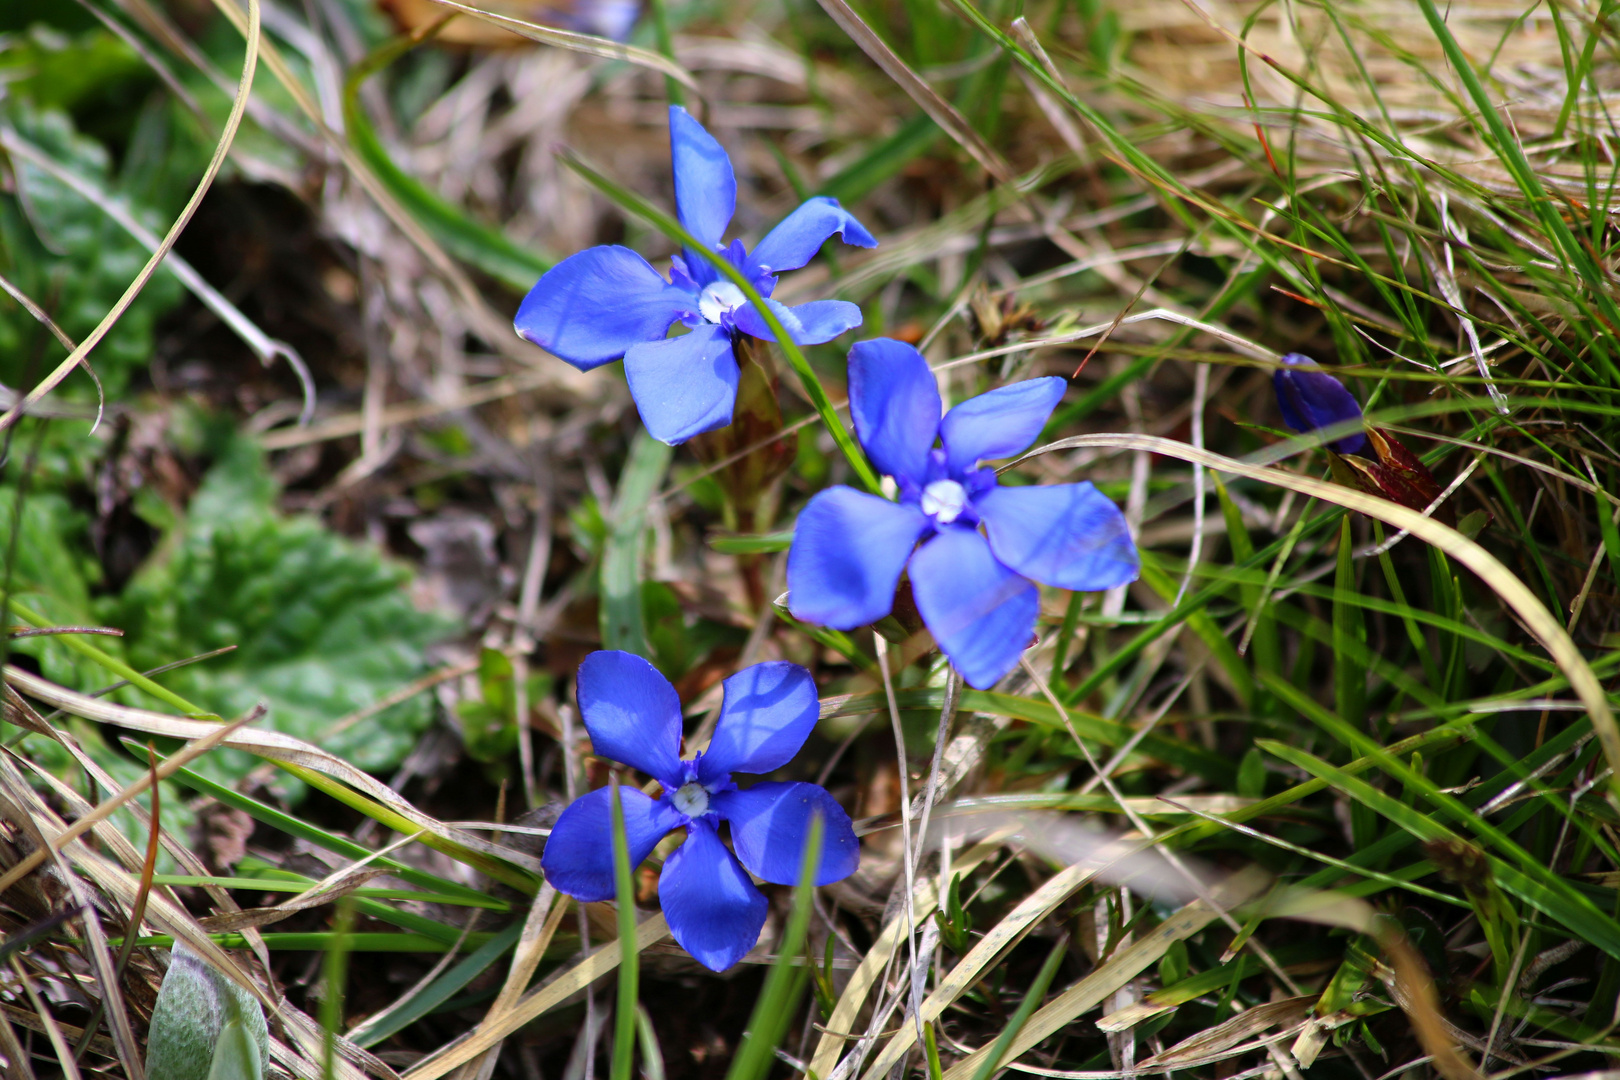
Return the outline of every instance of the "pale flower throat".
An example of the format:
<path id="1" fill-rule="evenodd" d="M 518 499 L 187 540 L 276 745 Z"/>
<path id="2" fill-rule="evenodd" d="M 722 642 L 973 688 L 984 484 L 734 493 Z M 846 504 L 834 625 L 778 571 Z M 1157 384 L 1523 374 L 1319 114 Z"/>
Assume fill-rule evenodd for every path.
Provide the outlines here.
<path id="1" fill-rule="evenodd" d="M 956 481 L 948 479 L 940 479 L 929 484 L 924 488 L 920 501 L 920 507 L 924 513 L 929 515 L 941 524 L 951 524 L 960 516 L 967 504 L 968 496 L 962 485 Z"/>
<path id="2" fill-rule="evenodd" d="M 708 323 L 719 323 L 724 314 L 733 310 L 746 302 L 746 297 L 737 285 L 727 280 L 720 280 L 707 285 L 700 294 L 698 299 L 699 313 Z"/>
<path id="3" fill-rule="evenodd" d="M 672 804 L 678 812 L 692 818 L 700 817 L 709 811 L 709 794 L 703 785 L 696 781 L 690 781 L 679 788 L 672 796 Z"/>

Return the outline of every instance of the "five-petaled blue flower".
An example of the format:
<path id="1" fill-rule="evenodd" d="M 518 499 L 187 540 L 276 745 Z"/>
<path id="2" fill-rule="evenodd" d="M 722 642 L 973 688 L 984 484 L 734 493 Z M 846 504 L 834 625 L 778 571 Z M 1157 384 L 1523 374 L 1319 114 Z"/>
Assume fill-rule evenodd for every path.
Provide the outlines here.
<path id="1" fill-rule="evenodd" d="M 1291 353 L 1282 357 L 1282 365 L 1275 370 L 1273 378 L 1275 390 L 1284 421 L 1295 432 L 1306 433 L 1350 420 L 1360 420 L 1363 415 L 1361 407 L 1350 391 L 1335 377 L 1328 374 L 1311 358 L 1299 353 Z M 1357 431 L 1328 443 L 1329 447 L 1341 454 L 1361 454 L 1367 447 L 1367 438 L 1362 432 Z"/>
<path id="2" fill-rule="evenodd" d="M 838 485 L 815 495 L 799 516 L 787 563 L 790 611 L 801 620 L 848 630 L 880 619 L 890 611 L 900 573 L 908 567 L 917 609 L 940 647 L 970 685 L 986 690 L 1014 667 L 1030 641 L 1040 604 L 1034 582 L 1075 590 L 1100 590 L 1131 582 L 1139 573 L 1139 557 L 1120 510 L 1088 482 L 1045 486 L 999 486 L 996 473 L 979 462 L 1018 454 L 1033 442 L 1065 390 L 1065 380 L 1051 376 L 1012 384 L 964 401 L 944 415 L 935 378 L 918 350 L 894 339 L 858 342 L 849 358 L 849 400 L 857 434 L 874 466 L 898 485 L 897 503 Z"/>
<path id="3" fill-rule="evenodd" d="M 681 761 L 681 704 L 672 685 L 644 658 L 621 651 L 598 651 L 587 657 L 578 672 L 578 704 L 596 754 L 633 767 L 659 781 L 664 791 L 655 799 L 628 785 L 620 788 L 631 866 L 639 865 L 670 830 L 686 827 L 687 839 L 664 863 L 659 882 L 660 903 L 675 940 L 706 967 L 720 972 L 734 964 L 758 942 L 768 904 L 743 867 L 767 882 L 796 885 L 811 817 L 819 814 L 825 824 L 816 886 L 846 878 L 858 866 L 859 848 L 849 817 L 825 789 L 811 783 L 763 782 L 743 790 L 732 779 L 732 772 L 769 773 L 793 758 L 819 719 L 816 685 L 805 668 L 786 662 L 757 663 L 725 679 L 723 704 L 708 751 Z M 553 887 L 582 901 L 601 901 L 615 896 L 610 791 L 600 787 L 569 804 L 551 831 L 542 859 L 542 868 Z M 722 843 L 717 826 L 728 820 L 735 856 Z"/>
<path id="4" fill-rule="evenodd" d="M 643 257 L 623 246 L 603 245 L 577 253 L 547 272 L 525 298 L 514 321 L 517 333 L 584 371 L 623 357 L 631 394 L 650 435 L 672 445 L 731 422 L 740 375 L 732 345 L 739 334 L 775 341 L 765 321 L 736 284 L 720 274 L 704 256 L 690 249 L 673 259 L 668 283 Z M 764 298 L 771 295 L 779 273 L 803 267 L 835 233 L 847 244 L 874 248 L 877 240 L 833 198 L 819 196 L 805 202 L 770 231 L 750 254 L 739 240 L 721 244 L 735 208 L 736 183 L 730 160 L 721 145 L 680 106 L 669 111 L 676 207 L 682 227 L 737 268 Z M 790 307 L 766 300 L 797 344 L 821 344 L 862 323 L 860 308 L 846 301 L 823 300 Z M 684 336 L 665 337 L 676 320 L 691 329 Z"/>

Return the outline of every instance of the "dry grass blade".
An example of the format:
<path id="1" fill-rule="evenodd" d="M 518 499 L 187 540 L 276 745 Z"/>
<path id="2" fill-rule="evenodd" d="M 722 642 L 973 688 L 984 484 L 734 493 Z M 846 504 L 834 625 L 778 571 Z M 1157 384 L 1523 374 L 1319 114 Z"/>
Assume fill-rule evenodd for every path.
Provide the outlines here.
<path id="1" fill-rule="evenodd" d="M 812 1059 L 811 1070 L 821 1076 L 828 1076 L 838 1062 L 838 1056 L 853 1027 L 871 989 L 878 981 L 901 942 L 909 938 L 910 920 L 903 908 L 887 924 L 861 961 L 835 1006 Z M 912 914 L 919 921 L 929 919 L 939 902 L 936 883 L 926 878 L 918 883 L 911 907 Z M 953 869 L 965 875 L 970 873 L 1000 847 L 1000 839 L 978 843 L 953 864 Z"/>
<path id="2" fill-rule="evenodd" d="M 201 924 L 213 932 L 237 931 L 250 927 L 260 927 L 278 922 L 300 911 L 333 902 L 361 887 L 373 879 L 390 873 L 389 869 L 356 864 L 336 872 L 305 891 L 277 905 L 239 910 L 201 919 Z M 417 839 L 419 833 L 402 838 L 369 858 L 381 857 L 400 847 Z"/>
<path id="3" fill-rule="evenodd" d="M 44 310 L 4 275 L 0 275 L 0 289 L 9 295 L 54 336 L 61 345 L 71 353 L 77 351 L 77 345 Z M 92 427 L 92 432 L 97 429 L 104 415 L 106 402 L 104 389 L 101 380 L 86 357 L 81 357 L 81 363 L 84 371 L 92 380 L 97 388 L 98 404 L 95 422 Z"/>
<path id="4" fill-rule="evenodd" d="M 203 725 L 211 729 L 198 734 L 194 739 L 156 770 L 145 774 L 116 794 L 97 805 L 93 811 L 76 821 L 59 836 L 50 841 L 48 849 L 43 848 L 23 858 L 0 878 L 0 893 L 42 864 L 47 857 L 61 851 L 61 846 L 74 840 L 142 793 L 151 785 L 168 776 L 181 767 L 229 739 L 232 734 L 263 715 L 263 706 L 229 724 Z"/>
<path id="5" fill-rule="evenodd" d="M 18 820 L 27 820 L 51 847 L 64 853 L 103 891 L 124 907 L 132 909 L 142 893 L 139 877 L 121 869 L 87 846 L 82 839 L 67 841 L 60 839 L 69 828 L 52 809 L 34 793 L 8 754 L 0 756 L 0 786 L 15 794 L 18 801 L 15 810 Z M 148 920 L 163 932 L 181 939 L 219 971 L 251 992 L 270 1010 L 276 1010 L 277 1005 L 256 982 L 245 974 L 226 951 L 220 948 L 190 914 L 159 890 L 151 890 L 147 895 Z"/>
<path id="6" fill-rule="evenodd" d="M 380 429 L 427 419 L 500 400 L 507 397 L 542 389 L 559 381 L 556 372 L 525 372 L 516 375 L 499 377 L 470 387 L 449 400 L 386 407 L 378 419 Z M 268 432 L 259 439 L 265 450 L 282 450 L 361 434 L 366 428 L 366 415 L 358 412 L 333 417 L 303 428 L 290 428 Z"/>
<path id="7" fill-rule="evenodd" d="M 988 172 L 1002 183 L 1011 183 L 1015 177 L 1012 168 L 984 139 L 955 107 L 941 96 L 891 49 L 845 0 L 819 0 L 822 7 L 873 61 Z"/>
<path id="8" fill-rule="evenodd" d="M 440 5 L 487 22 L 537 42 L 592 56 L 629 63 L 657 71 L 675 79 L 694 92 L 700 92 L 698 85 L 689 72 L 677 62 L 661 54 L 601 37 L 544 26 L 452 0 L 433 0 Z"/>
<path id="9" fill-rule="evenodd" d="M 156 271 L 192 218 L 223 164 L 246 110 L 256 69 L 260 36 L 260 0 L 247 0 L 246 29 L 247 47 L 239 83 L 231 110 L 204 174 L 177 218 L 152 255 L 118 301 L 61 364 L 0 418 L 0 431 L 14 424 L 27 409 L 53 390 L 89 354 L 124 313 Z"/>
<path id="10" fill-rule="evenodd" d="M 1244 1045 L 1247 1041 L 1272 1027 L 1282 1025 L 1285 1030 L 1261 1040 L 1261 1044 L 1278 1042 L 1301 1029 L 1315 996 L 1305 995 L 1266 1003 L 1249 1008 L 1223 1022 L 1187 1038 L 1173 1046 L 1140 1062 L 1136 1068 L 1144 1072 L 1197 1067 L 1236 1056 L 1256 1048 L 1253 1044 Z"/>
<path id="11" fill-rule="evenodd" d="M 617 941 L 610 941 L 595 949 L 577 964 L 556 975 L 524 997 L 493 1024 L 480 1028 L 417 1064 L 404 1074 L 404 1080 L 434 1080 L 482 1055 L 513 1032 L 562 1003 L 618 967 L 622 951 Z M 637 949 L 642 951 L 667 936 L 670 929 L 660 913 L 639 923 L 636 935 Z"/>
<path id="12" fill-rule="evenodd" d="M 1004 1062 L 1015 1059 L 1103 1001 L 1161 957 L 1173 942 L 1186 939 L 1220 918 L 1221 912 L 1201 899 L 1188 904 L 1036 1012 L 1009 1046 Z M 1224 910 L 1236 907 L 1259 895 L 1270 883 L 1270 876 L 1255 868 L 1234 875 L 1211 890 L 1213 898 Z M 944 1080 L 966 1080 L 974 1075 L 993 1047 L 985 1046 L 955 1064 L 944 1075 Z"/>
<path id="13" fill-rule="evenodd" d="M 949 973 L 940 978 L 933 993 L 924 1002 L 919 1013 L 924 1023 L 933 1023 L 979 979 L 990 966 L 1035 925 L 1045 918 L 1077 890 L 1096 876 L 1100 868 L 1099 861 L 1064 868 L 1032 892 L 999 922 L 985 933 Z M 915 1043 L 915 1028 L 904 1024 L 867 1068 L 865 1080 L 877 1080 L 897 1065 Z M 1137 835 L 1118 838 L 1122 854 L 1146 850 L 1151 844 Z"/>
<path id="14" fill-rule="evenodd" d="M 147 733 L 188 740 L 201 740 L 216 736 L 221 744 L 329 776 L 349 785 L 441 841 L 539 873 L 539 860 L 445 825 L 420 810 L 362 770 L 313 745 L 278 732 L 252 729 L 221 734 L 219 725 L 116 704 L 71 691 L 9 665 L 5 669 L 5 680 L 23 691 L 75 715 Z"/>
<path id="15" fill-rule="evenodd" d="M 41 1022 L 46 1035 L 56 1055 L 66 1080 L 80 1080 L 81 1074 L 64 1034 L 39 996 L 31 981 L 15 957 L 11 959 L 10 966 Z"/>
<path id="16" fill-rule="evenodd" d="M 494 1027 L 500 1024 L 502 1017 L 518 1005 L 523 993 L 569 908 L 569 898 L 560 894 L 548 882 L 531 905 L 505 982 L 480 1027 Z M 462 1074 L 486 1080 L 493 1069 L 501 1049 L 501 1042 L 497 1041 L 484 1054 L 480 1062 L 466 1066 Z"/>
<path id="17" fill-rule="evenodd" d="M 1378 919 L 1372 907 L 1362 900 L 1336 893 L 1295 890 L 1284 893 L 1268 906 L 1268 916 L 1292 918 L 1355 930 L 1377 940 L 1391 964 L 1384 978 L 1426 1051 L 1433 1057 L 1437 1070 L 1448 1080 L 1479 1080 L 1480 1074 L 1457 1047 L 1456 1029 L 1442 1016 L 1434 983 L 1422 960 L 1401 931 L 1392 929 L 1388 921 Z"/>
<path id="18" fill-rule="evenodd" d="M 279 356 L 285 359 L 297 375 L 305 391 L 305 403 L 299 422 L 306 425 L 316 403 L 313 380 L 301 356 L 286 343 L 273 340 L 227 298 L 205 280 L 201 274 L 176 252 L 168 251 L 165 257 L 166 268 L 202 303 L 237 334 L 239 339 L 251 349 L 262 364 L 269 365 Z M 0 144 L 13 154 L 47 173 L 104 213 L 152 253 L 157 254 L 164 243 L 136 219 L 120 201 L 25 140 L 10 128 L 0 128 Z M 86 362 L 86 370 L 96 379 Z"/>
<path id="19" fill-rule="evenodd" d="M 8 767 L 0 775 L 0 786 L 9 815 L 37 847 L 33 855 L 52 860 L 55 871 L 65 885 L 84 928 L 85 940 L 79 951 L 89 962 L 99 984 L 100 1004 L 110 1010 L 108 1017 L 117 1056 L 135 1080 L 144 1080 L 141 1055 L 128 1020 L 114 962 L 93 893 L 73 870 L 39 824 L 28 817 L 27 807 L 35 795 L 20 787 L 21 773 Z"/>
<path id="20" fill-rule="evenodd" d="M 257 43 L 257 50 L 276 79 L 376 205 L 451 286 L 466 318 L 480 336 L 504 355 L 528 366 L 549 355 L 513 334 L 509 318 L 496 312 L 471 279 L 401 204 L 347 141 L 327 124 L 324 111 L 271 40 L 258 34 L 232 0 L 214 0 L 215 7 L 235 26 L 244 39 Z M 554 364 L 560 382 L 568 365 Z"/>
<path id="21" fill-rule="evenodd" d="M 1149 451 L 1281 487 L 1376 518 L 1429 543 L 1474 572 L 1509 605 L 1560 668 L 1588 714 L 1610 767 L 1611 799 L 1620 799 L 1620 731 L 1600 680 L 1563 625 L 1516 575 L 1481 545 L 1440 522 L 1395 503 L 1345 487 L 1269 467 L 1250 464 L 1166 438 L 1145 435 L 1099 434 L 1064 439 L 1032 450 L 1024 459 L 1066 448 L 1086 447 Z"/>

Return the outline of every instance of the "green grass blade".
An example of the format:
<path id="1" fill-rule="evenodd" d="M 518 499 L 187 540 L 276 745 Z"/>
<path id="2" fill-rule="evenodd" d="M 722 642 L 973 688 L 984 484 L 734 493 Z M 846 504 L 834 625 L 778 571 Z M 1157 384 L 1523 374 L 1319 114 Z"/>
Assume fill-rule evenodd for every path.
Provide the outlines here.
<path id="1" fill-rule="evenodd" d="M 226 805 L 244 812 L 255 819 L 277 830 L 312 843 L 346 857 L 357 860 L 374 856 L 371 850 L 283 812 L 269 805 L 183 767 L 173 774 L 172 779 L 202 794 L 208 795 Z M 449 893 L 467 898 L 464 902 L 486 902 L 490 897 L 449 880 L 409 866 L 391 858 L 384 857 L 373 860 L 376 865 L 384 866 L 401 879 L 429 891 Z"/>
<path id="2" fill-rule="evenodd" d="M 236 889 L 267 892 L 300 893 L 309 887 L 303 880 L 239 877 L 229 877 L 171 874 L 154 874 L 153 883 L 159 885 L 211 886 L 227 889 Z M 347 894 L 355 897 L 472 907 L 503 911 L 511 909 L 509 904 L 488 896 L 468 896 L 458 893 L 431 892 L 397 889 L 362 887 Z"/>
<path id="3" fill-rule="evenodd" d="M 452 998 L 515 946 L 522 934 L 522 922 L 516 922 L 481 942 L 474 951 L 417 994 L 407 998 L 368 1018 L 350 1034 L 351 1041 L 363 1047 L 374 1046 L 432 1012 Z"/>
<path id="4" fill-rule="evenodd" d="M 810 971 L 803 959 L 803 947 L 809 924 L 816 873 L 819 866 L 825 830 L 820 815 L 812 815 L 801 860 L 798 883 L 794 889 L 792 909 L 778 947 L 778 951 L 751 1015 L 747 1028 L 748 1034 L 739 1048 L 726 1075 L 726 1080 L 764 1080 L 774 1060 L 774 1054 L 808 982 Z"/>
<path id="5" fill-rule="evenodd" d="M 1597 907 L 1593 901 L 1532 859 L 1522 871 L 1495 855 L 1487 854 L 1493 879 L 1501 888 L 1567 927 L 1571 932 L 1613 956 L 1620 957 L 1620 923 Z M 1432 818 L 1309 753 L 1272 740 L 1256 740 L 1263 749 L 1320 778 L 1423 841 L 1458 842 L 1456 834 Z"/>
<path id="6" fill-rule="evenodd" d="M 1067 951 L 1068 939 L 1065 934 L 1054 945 L 1019 1006 L 998 1037 L 990 1054 L 980 1063 L 973 1076 L 973 1080 L 990 1080 L 1025 1024 L 1041 1003 Z"/>
<path id="7" fill-rule="evenodd" d="M 1365 716 L 1366 690 L 1366 668 L 1358 658 L 1366 649 L 1366 629 L 1361 609 L 1348 599 L 1356 593 L 1352 550 L 1354 545 L 1349 517 L 1341 520 L 1336 566 L 1332 620 L 1333 628 L 1335 695 L 1337 712 L 1347 723 L 1361 725 Z"/>
<path id="8" fill-rule="evenodd" d="M 627 838 L 619 783 L 616 775 L 610 777 L 610 799 L 618 932 L 621 954 L 617 977 L 618 990 L 611 1064 L 611 1080 L 631 1080 L 636 1037 L 636 1017 L 638 1005 L 639 959 L 636 936 L 635 893 L 632 881 Z"/>
<path id="9" fill-rule="evenodd" d="M 323 990 L 320 1003 L 320 1020 L 323 1031 L 323 1055 L 322 1066 L 324 1080 L 334 1080 L 336 1072 L 336 1040 L 342 1026 L 343 1009 L 347 979 L 349 948 L 348 938 L 354 922 L 354 907 L 345 899 L 338 902 L 331 943 L 325 954 L 323 966 Z"/>
<path id="10" fill-rule="evenodd" d="M 774 553 L 788 550 L 791 545 L 794 533 L 791 529 L 777 532 L 758 534 L 743 534 L 713 537 L 708 540 L 708 544 L 711 549 L 724 554 L 748 555 Z"/>
<path id="11" fill-rule="evenodd" d="M 352 69 L 345 80 L 342 103 L 345 131 L 355 150 L 404 209 L 432 233 L 449 252 L 520 293 L 526 292 L 557 260 L 513 243 L 500 231 L 481 224 L 412 175 L 400 168 L 387 153 L 360 101 L 358 92 L 367 79 L 430 38 L 425 34 L 407 34 L 381 45 Z"/>
<path id="12" fill-rule="evenodd" d="M 656 494 L 673 458 L 673 448 L 653 439 L 643 428 L 634 435 L 615 495 L 610 532 L 603 549 L 600 574 L 601 590 L 600 620 L 603 648 L 624 650 L 651 659 L 652 651 L 647 639 L 642 594 L 647 507 Z"/>

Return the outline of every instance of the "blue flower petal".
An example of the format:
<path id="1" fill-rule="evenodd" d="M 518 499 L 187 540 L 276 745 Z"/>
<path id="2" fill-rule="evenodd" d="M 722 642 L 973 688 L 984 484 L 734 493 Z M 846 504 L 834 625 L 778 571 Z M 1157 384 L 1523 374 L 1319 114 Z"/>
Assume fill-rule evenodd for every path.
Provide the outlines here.
<path id="1" fill-rule="evenodd" d="M 1315 361 L 1301 354 L 1291 353 L 1282 358 L 1284 366 L 1274 371 L 1274 386 L 1285 423 L 1294 431 L 1305 433 L 1342 422 L 1362 419 L 1362 409 L 1352 393 L 1337 378 L 1322 371 Z M 1328 443 L 1331 448 L 1342 454 L 1358 454 L 1364 452 L 1368 440 L 1360 431 Z"/>
<path id="2" fill-rule="evenodd" d="M 672 790 L 682 783 L 682 766 L 678 755 L 682 731 L 681 704 L 672 684 L 649 662 L 636 654 L 615 650 L 593 651 L 578 668 L 577 689 L 580 712 L 591 738 L 594 754 L 640 769 Z"/>
<path id="3" fill-rule="evenodd" d="M 715 828 L 700 817 L 688 825 L 688 838 L 666 861 L 660 877 L 659 900 L 674 939 L 705 967 L 718 972 L 731 967 L 756 944 L 767 914 L 767 901 L 720 839 Z"/>
<path id="4" fill-rule="evenodd" d="M 628 348 L 642 342 L 660 339 L 683 312 L 696 309 L 696 298 L 670 284 L 638 254 L 622 246 L 596 246 L 574 254 L 548 271 L 524 298 L 513 324 L 518 334 L 584 371 L 622 357 Z"/>
<path id="5" fill-rule="evenodd" d="M 761 270 L 775 274 L 798 269 L 810 261 L 828 238 L 836 234 L 847 244 L 865 248 L 877 247 L 877 241 L 862 224 L 833 198 L 821 196 L 809 199 L 776 225 L 758 244 L 748 260 L 749 270 Z"/>
<path id="6" fill-rule="evenodd" d="M 807 302 L 790 308 L 776 301 L 767 299 L 768 304 L 796 344 L 811 345 L 824 343 L 863 323 L 860 307 L 847 301 L 829 300 Z M 774 334 L 752 303 L 734 309 L 733 316 L 736 326 L 746 334 L 767 341 L 776 341 Z"/>
<path id="7" fill-rule="evenodd" d="M 718 325 L 704 324 L 681 336 L 633 346 L 625 355 L 625 370 L 632 398 L 650 435 L 673 446 L 706 431 L 727 426 L 732 420 L 740 372 L 728 334 Z"/>
<path id="8" fill-rule="evenodd" d="M 732 772 L 766 774 L 788 763 L 798 752 L 820 717 L 817 688 L 808 671 L 797 664 L 779 661 L 755 664 L 725 679 L 722 708 L 709 747 L 698 760 L 698 778 L 706 784 L 720 780 Z"/>
<path id="9" fill-rule="evenodd" d="M 924 482 L 928 454 L 939 432 L 942 404 L 937 382 L 925 359 L 914 347 L 894 339 L 880 338 L 857 343 L 849 353 L 848 377 L 851 414 L 861 444 L 879 473 L 920 484 Z"/>
<path id="10" fill-rule="evenodd" d="M 569 805 L 559 817 L 548 838 L 540 863 L 547 879 L 556 889 L 586 903 L 610 899 L 616 894 L 613 860 L 610 789 L 605 787 L 588 792 Z M 620 785 L 620 796 L 624 812 L 630 864 L 633 869 L 646 859 L 658 842 L 681 823 L 681 816 L 665 799 L 654 800 L 630 785 Z"/>
<path id="11" fill-rule="evenodd" d="M 853 874 L 859 863 L 859 846 L 848 814 L 824 788 L 810 783 L 763 782 L 747 790 L 728 791 L 715 796 L 711 804 L 730 822 L 733 844 L 743 865 L 766 882 L 787 885 L 797 884 L 812 813 L 819 813 L 824 823 L 821 856 L 814 884 L 821 887 Z"/>
<path id="12" fill-rule="evenodd" d="M 998 561 L 1026 577 L 1054 587 L 1082 591 L 1102 590 L 1136 580 L 1140 569 L 1139 557 L 1122 513 L 1113 501 L 1100 494 L 1090 482 L 1057 485 L 1016 487 L 998 486 L 974 501 L 985 524 L 990 548 Z"/>
<path id="13" fill-rule="evenodd" d="M 669 117 L 675 197 L 679 221 L 687 230 L 711 249 L 718 248 L 734 213 L 736 197 L 736 181 L 729 157 L 723 147 L 681 106 L 669 106 Z M 700 268 L 693 263 L 703 261 L 688 259 L 689 268 L 697 272 Z"/>
<path id="14" fill-rule="evenodd" d="M 915 504 L 899 504 L 843 486 L 834 486 L 815 495 L 799 516 L 787 563 L 790 611 L 796 619 L 841 629 L 851 629 L 871 623 L 889 613 L 898 579 L 918 538 L 929 528 L 929 521 Z"/>
<path id="15" fill-rule="evenodd" d="M 1034 379 L 1011 384 L 964 401 L 950 410 L 941 422 L 940 433 L 947 457 L 947 466 L 953 476 L 972 468 L 980 461 L 1013 456 L 1028 448 L 1038 435 L 1066 389 L 1066 380 L 1055 376 Z"/>
<path id="16" fill-rule="evenodd" d="M 1015 667 L 1031 639 L 1039 602 L 1034 584 L 996 560 L 985 537 L 970 528 L 949 528 L 919 549 L 910 562 L 910 578 L 919 613 L 941 649 L 974 689 L 988 689 Z"/>

